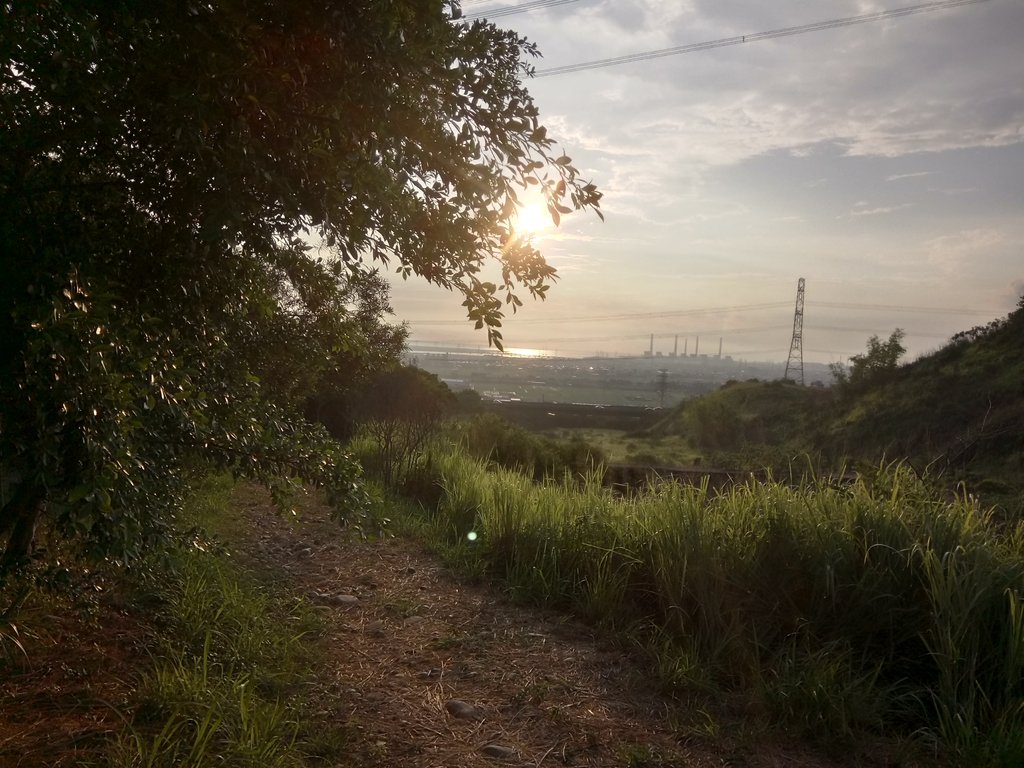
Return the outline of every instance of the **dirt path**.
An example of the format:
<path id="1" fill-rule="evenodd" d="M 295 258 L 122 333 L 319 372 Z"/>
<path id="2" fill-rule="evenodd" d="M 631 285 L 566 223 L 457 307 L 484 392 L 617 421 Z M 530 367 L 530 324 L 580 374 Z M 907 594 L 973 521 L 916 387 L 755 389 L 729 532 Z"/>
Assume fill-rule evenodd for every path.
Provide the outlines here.
<path id="1" fill-rule="evenodd" d="M 319 716 L 348 722 L 357 732 L 360 753 L 352 764 L 367 766 L 492 766 L 496 764 L 645 767 L 751 765 L 821 766 L 827 764 L 802 752 L 775 747 L 758 750 L 759 756 L 722 755 L 721 738 L 715 748 L 699 743 L 680 744 L 679 713 L 645 683 L 641 672 L 626 653 L 595 637 L 587 626 L 562 616 L 513 605 L 489 589 L 461 584 L 417 544 L 399 539 L 370 543 L 342 538 L 336 525 L 316 510 L 306 514 L 296 526 L 273 515 L 260 491 L 245 491 L 239 500 L 249 521 L 246 540 L 237 545 L 266 569 L 280 568 L 291 583 L 322 606 L 329 633 L 329 653 L 319 683 L 328 694 L 323 700 L 344 702 L 340 711 L 322 711 Z"/>
<path id="2" fill-rule="evenodd" d="M 652 689 L 635 659 L 582 624 L 560 614 L 514 605 L 494 590 L 460 583 L 416 543 L 399 539 L 368 543 L 344 534 L 323 510 L 309 509 L 296 525 L 276 515 L 265 491 L 242 484 L 235 491 L 234 506 L 244 517 L 236 541 L 224 542 L 235 557 L 253 564 L 280 589 L 308 596 L 322 611 L 327 633 L 315 681 L 307 694 L 309 722 L 348 733 L 346 758 L 331 768 L 456 768 L 497 765 L 650 768 L 706 768 L 712 766 L 827 768 L 846 765 L 891 766 L 899 763 L 853 755 L 832 762 L 752 723 L 759 722 L 718 702 L 709 703 L 710 714 L 670 702 Z M 135 685 L 155 644 L 152 627 L 117 602 L 102 605 L 96 621 L 82 623 L 71 610 L 48 618 L 46 635 L 33 635 L 30 651 L 0 679 L 0 767 L 100 765 L 110 739 L 123 732 Z"/>

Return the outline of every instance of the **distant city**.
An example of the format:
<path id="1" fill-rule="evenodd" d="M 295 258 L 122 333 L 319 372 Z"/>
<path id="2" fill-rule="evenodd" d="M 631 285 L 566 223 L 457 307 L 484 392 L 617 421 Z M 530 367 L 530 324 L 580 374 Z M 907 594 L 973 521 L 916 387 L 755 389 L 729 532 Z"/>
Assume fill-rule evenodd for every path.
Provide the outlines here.
<path id="1" fill-rule="evenodd" d="M 549 356 L 532 349 L 526 354 L 501 353 L 483 348 L 449 347 L 410 343 L 408 361 L 438 376 L 454 390 L 472 389 L 486 399 L 511 401 L 671 407 L 679 402 L 714 390 L 730 380 L 772 380 L 784 378 L 785 362 L 737 360 L 720 354 L 721 340 L 717 338 L 712 346 L 719 354 L 701 353 L 699 342 L 694 342 L 692 353 L 685 341 L 680 352 L 678 341 L 671 352 L 656 351 L 652 344 L 636 356 L 602 356 L 575 358 Z M 832 381 L 828 366 L 820 363 L 804 363 L 804 378 L 809 386 L 826 386 Z"/>

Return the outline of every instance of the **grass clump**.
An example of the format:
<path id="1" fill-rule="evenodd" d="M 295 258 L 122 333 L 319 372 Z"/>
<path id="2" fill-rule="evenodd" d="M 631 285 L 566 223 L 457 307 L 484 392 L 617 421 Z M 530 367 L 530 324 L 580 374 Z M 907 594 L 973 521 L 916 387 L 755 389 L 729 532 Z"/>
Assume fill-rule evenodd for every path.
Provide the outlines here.
<path id="1" fill-rule="evenodd" d="M 142 675 L 134 699 L 130 724 L 113 744 L 106 764 L 113 768 L 210 766 L 269 766 L 276 768 L 305 765 L 304 757 L 315 739 L 308 731 L 297 696 L 306 682 L 307 653 L 302 640 L 319 629 L 315 615 L 303 601 L 274 593 L 228 558 L 202 534 L 197 532 L 190 546 L 171 551 L 150 578 L 151 601 L 159 605 L 162 633 L 156 648 L 151 669 Z M 184 515 L 193 522 L 224 532 L 236 523 L 226 509 L 230 480 L 217 479 L 205 485 Z"/>
<path id="2" fill-rule="evenodd" d="M 632 633 L 654 658 L 653 666 L 669 691 L 687 688 L 744 691 L 772 717 L 798 732 L 840 744 L 866 731 L 917 735 L 965 765 L 1024 765 L 1024 626 L 1024 527 L 998 527 L 971 496 L 941 499 L 908 469 L 892 465 L 848 486 L 813 479 L 797 486 L 751 482 L 712 495 L 706 487 L 661 484 L 622 498 L 601 487 L 597 472 L 580 483 L 537 482 L 509 470 L 489 471 L 479 462 L 453 452 L 433 459 L 443 497 L 429 512 L 434 530 L 523 599 L 570 609 L 613 628 Z"/>

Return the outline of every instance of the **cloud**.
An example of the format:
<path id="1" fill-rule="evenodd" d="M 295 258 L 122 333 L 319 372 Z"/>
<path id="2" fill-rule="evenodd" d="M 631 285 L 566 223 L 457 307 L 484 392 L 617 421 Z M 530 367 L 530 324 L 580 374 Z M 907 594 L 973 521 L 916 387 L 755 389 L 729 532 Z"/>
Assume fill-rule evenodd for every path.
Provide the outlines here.
<path id="1" fill-rule="evenodd" d="M 1014 308 L 1017 306 L 1018 302 L 1024 300 L 1024 279 L 1013 280 L 1011 284 L 1011 290 L 1010 299 Z"/>
<path id="2" fill-rule="evenodd" d="M 580 242 L 593 242 L 596 238 L 592 236 L 578 233 L 560 232 L 545 233 L 541 240 L 542 243 L 575 241 Z"/>
<path id="3" fill-rule="evenodd" d="M 952 254 L 957 256 L 971 253 L 1003 243 L 1007 238 L 999 229 L 980 229 L 962 230 L 949 234 L 936 237 L 925 241 L 924 247 L 934 254 Z"/>
<path id="4" fill-rule="evenodd" d="M 979 191 L 977 187 L 951 188 L 939 188 L 929 187 L 927 191 L 931 192 L 951 196 L 969 194 Z"/>
<path id="5" fill-rule="evenodd" d="M 858 202 L 855 206 L 846 216 L 847 218 L 852 217 L 856 217 L 882 215 L 891 213 L 911 207 L 913 204 L 909 203 L 905 203 L 893 206 L 866 207 L 868 204 L 864 202 Z"/>
<path id="6" fill-rule="evenodd" d="M 985 228 L 961 230 L 929 239 L 923 243 L 923 249 L 929 263 L 940 270 L 947 276 L 960 276 L 967 278 L 973 272 L 981 272 L 980 267 L 985 257 L 998 252 L 1007 241 L 1007 237 L 1001 230 Z"/>
<path id="7" fill-rule="evenodd" d="M 899 180 L 922 177 L 932 175 L 933 171 L 921 171 L 923 172 L 904 173 L 891 175 L 885 178 L 885 182 L 891 182 Z"/>
<path id="8" fill-rule="evenodd" d="M 894 157 L 917 152 L 936 152 L 955 148 L 1003 146 L 1024 141 L 1024 81 L 1013 74 L 1019 71 L 1019 41 L 1016 32 L 1024 23 L 1024 6 L 987 4 L 918 16 L 571 74 L 536 81 L 539 89 L 558 94 L 573 115 L 588 114 L 587 124 L 572 126 L 584 134 L 604 134 L 604 151 L 625 151 L 635 157 L 635 138 L 658 128 L 677 131 L 682 156 L 707 165 L 733 164 L 781 148 L 800 154 L 821 143 L 841 144 L 849 155 Z M 601 2 L 559 29 L 558 65 L 858 14 L 881 6 L 875 3 L 822 2 L 809 11 L 806 4 L 786 2 L 763 4 L 701 0 L 671 11 L 672 3 L 620 2 Z"/>
<path id="9" fill-rule="evenodd" d="M 835 301 L 930 306 L 971 306 L 1001 314 L 1024 286 L 1019 257 L 1024 247 L 1019 171 L 1024 160 L 1024 79 L 1019 78 L 1024 3 L 978 3 L 939 12 L 538 79 L 527 83 L 549 132 L 604 194 L 605 224 L 590 216 L 570 216 L 540 246 L 564 278 L 552 292 L 551 307 L 532 303 L 526 318 L 585 316 L 600 306 L 604 312 L 635 312 L 639 302 L 655 311 L 690 306 L 753 303 L 780 295 L 790 308 L 795 280 L 803 274 L 815 293 Z M 588 0 L 505 17 L 500 22 L 538 43 L 546 58 L 535 62 L 540 69 L 891 9 L 888 0 L 777 0 L 769 4 L 737 0 Z M 879 316 L 879 333 L 906 322 L 906 315 Z M 441 298 L 455 320 L 465 317 L 456 297 Z M 558 335 L 596 336 L 605 329 L 573 329 Z M 428 312 L 424 303 L 408 316 L 419 317 Z M 522 0 L 493 0 L 495 6 Z"/>

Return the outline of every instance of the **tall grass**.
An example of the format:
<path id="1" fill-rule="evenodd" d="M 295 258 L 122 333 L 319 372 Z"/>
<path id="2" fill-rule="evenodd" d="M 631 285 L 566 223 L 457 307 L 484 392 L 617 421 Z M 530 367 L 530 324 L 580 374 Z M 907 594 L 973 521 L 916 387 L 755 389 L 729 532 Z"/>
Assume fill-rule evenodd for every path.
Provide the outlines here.
<path id="1" fill-rule="evenodd" d="M 107 765 L 116 768 L 178 768 L 214 765 L 287 767 L 305 765 L 301 708 L 293 698 L 305 679 L 306 652 L 302 638 L 319 628 L 315 614 L 303 601 L 269 590 L 199 535 L 192 546 L 165 552 L 158 567 L 150 573 L 150 601 L 159 604 L 163 628 L 153 653 L 153 666 L 141 676 L 134 700 L 130 725 L 112 745 Z M 224 531 L 237 524 L 227 512 L 230 481 L 222 478 L 206 483 L 184 514 L 188 521 Z"/>
<path id="2" fill-rule="evenodd" d="M 534 601 L 567 607 L 608 625 L 643 633 L 671 687 L 712 685 L 754 692 L 774 716 L 801 731 L 846 738 L 864 729 L 916 732 L 964 764 L 1024 765 L 1024 528 L 1001 532 L 970 496 L 941 500 L 911 472 L 899 466 L 884 467 L 874 477 L 844 487 L 814 480 L 799 486 L 752 482 L 712 495 L 707 488 L 665 484 L 622 498 L 601 487 L 596 473 L 578 483 L 536 482 L 508 470 L 489 471 L 478 462 L 452 452 L 432 459 L 442 497 L 430 510 L 438 530 L 464 550 L 471 531 L 473 554 L 515 594 Z"/>

